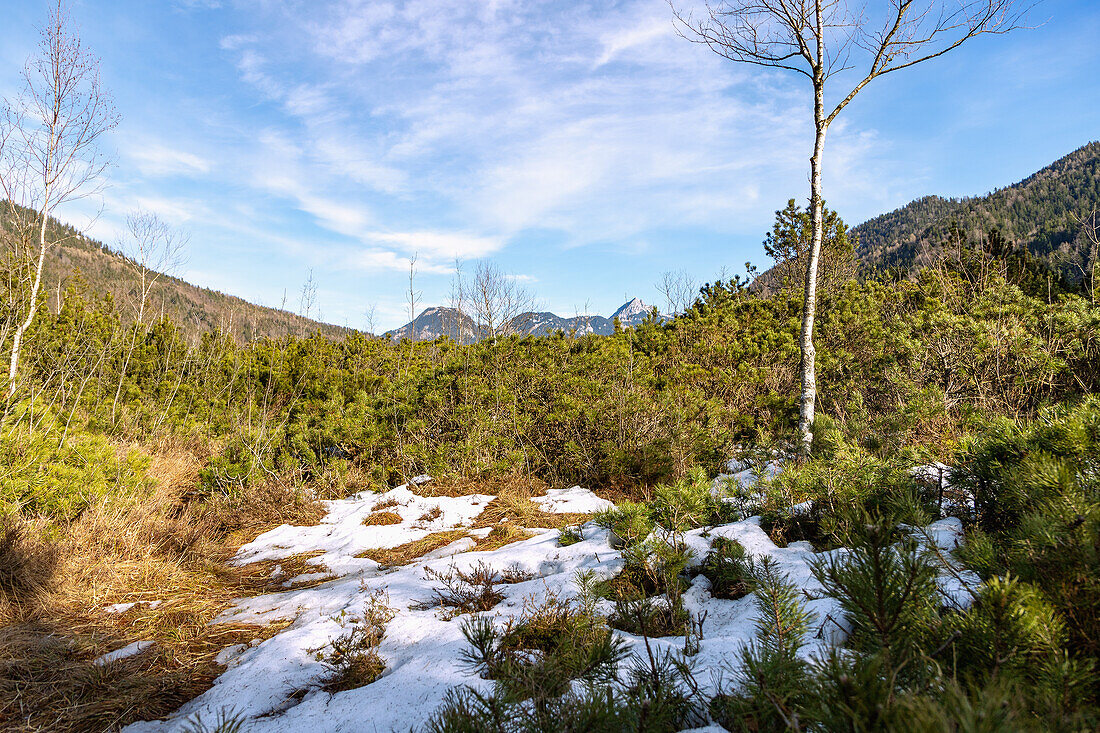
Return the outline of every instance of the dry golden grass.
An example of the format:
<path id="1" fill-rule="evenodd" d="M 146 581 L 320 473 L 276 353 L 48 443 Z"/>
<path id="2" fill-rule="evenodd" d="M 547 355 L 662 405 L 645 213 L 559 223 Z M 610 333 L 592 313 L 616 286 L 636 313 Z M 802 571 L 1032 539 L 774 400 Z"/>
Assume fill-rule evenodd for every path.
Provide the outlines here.
<path id="1" fill-rule="evenodd" d="M 456 497 L 477 494 L 498 495 L 505 493 L 518 491 L 529 496 L 544 495 L 550 486 L 539 479 L 515 474 L 507 474 L 493 477 L 479 477 L 453 476 L 437 478 L 427 482 L 409 487 L 412 492 L 422 497 Z"/>
<path id="2" fill-rule="evenodd" d="M 157 613 L 154 619 L 129 619 L 130 627 L 111 629 L 98 622 L 76 625 L 64 617 L 50 623 L 19 624 L 0 628 L 0 729 L 7 731 L 112 731 L 137 720 L 160 718 L 207 689 L 223 669 L 214 660 L 224 647 L 268 637 L 283 626 L 207 625 L 209 610 L 198 614 L 194 608 L 176 608 Z M 155 645 L 144 653 L 100 666 L 91 661 L 104 651 L 122 647 L 135 635 L 155 639 Z"/>
<path id="3" fill-rule="evenodd" d="M 277 559 L 260 561 L 237 567 L 228 567 L 221 571 L 224 582 L 235 588 L 238 594 L 244 596 L 314 587 L 337 577 L 323 564 L 309 563 L 308 561 L 322 554 L 321 549 L 292 555 Z M 288 585 L 289 581 L 301 575 L 314 575 L 319 573 L 324 575 Z"/>
<path id="4" fill-rule="evenodd" d="M 368 649 L 349 658 L 339 669 L 336 675 L 325 684 L 325 689 L 330 692 L 340 692 L 360 688 L 377 680 L 385 670 L 386 662 L 379 654 L 376 649 Z"/>
<path id="5" fill-rule="evenodd" d="M 439 506 L 436 506 L 425 512 L 418 518 L 417 522 L 431 522 L 442 516 L 443 512 Z"/>
<path id="6" fill-rule="evenodd" d="M 485 551 L 498 549 L 504 546 L 527 539 L 536 535 L 519 526 L 508 522 L 504 522 L 494 527 L 486 537 L 479 539 L 473 549 L 477 551 Z"/>
<path id="7" fill-rule="evenodd" d="M 40 539 L 32 529 L 15 517 L 0 515 L 0 609 L 12 598 L 35 598 L 48 592 L 53 582 L 54 573 L 58 563 L 57 547 Z M 0 618 L 4 615 L 1 609 Z"/>
<path id="8" fill-rule="evenodd" d="M 41 573 L 33 591 L 0 592 L 0 731 L 112 731 L 132 721 L 162 717 L 207 688 L 222 670 L 213 660 L 223 647 L 271 635 L 279 628 L 208 623 L 240 596 L 263 591 L 272 578 L 259 578 L 260 567 L 235 568 L 226 564 L 240 542 L 288 520 L 299 525 L 318 521 L 323 514 L 318 505 L 288 487 L 273 484 L 246 490 L 240 497 L 206 500 L 194 491 L 201 460 L 183 447 L 160 446 L 149 466 L 157 487 L 137 501 L 105 501 L 92 505 L 79 518 L 61 527 L 38 520 L 20 520 L 23 537 L 51 544 L 56 563 L 50 572 Z M 154 646 L 143 654 L 102 666 L 92 665 L 92 659 L 138 640 L 154 641 Z M 118 603 L 138 603 L 124 613 L 109 614 L 104 609 Z"/>
<path id="9" fill-rule="evenodd" d="M 585 521 L 588 515 L 571 513 L 566 514 L 546 512 L 531 499 L 531 495 L 523 493 L 520 487 L 497 495 L 475 520 L 474 528 L 491 527 L 503 523 L 511 523 L 527 527 L 558 528 Z"/>
<path id="10" fill-rule="evenodd" d="M 589 515 L 583 514 L 556 514 L 543 511 L 531 498 L 545 495 L 550 486 L 542 480 L 527 476 L 510 474 L 491 478 L 449 477 L 431 481 L 411 488 L 417 494 L 428 497 L 445 496 L 452 497 L 479 494 L 491 495 L 495 497 L 477 518 L 473 526 L 477 528 L 492 527 L 502 522 L 509 522 L 527 527 L 559 528 L 585 521 Z"/>
<path id="11" fill-rule="evenodd" d="M 284 590 L 283 583 L 299 575 L 326 572 L 325 568 L 307 562 L 316 552 L 236 568 L 227 562 L 240 544 L 279 524 L 308 525 L 317 523 L 325 513 L 314 496 L 274 479 L 231 496 L 207 496 L 196 490 L 203 446 L 164 442 L 153 449 L 149 470 L 156 487 L 137 500 L 106 500 L 93 505 L 77 519 L 63 526 L 22 518 L 12 531 L 0 527 L 0 560 L 10 572 L 0 572 L 0 730 L 85 732 L 115 730 L 132 721 L 162 717 L 209 687 L 221 670 L 214 660 L 223 647 L 267 637 L 283 626 L 209 625 L 240 596 Z M 548 514 L 530 500 L 548 489 L 541 481 L 510 476 L 480 481 L 462 480 L 436 481 L 413 488 L 423 496 L 457 496 L 478 493 L 496 495 L 474 524 L 493 529 L 475 545 L 478 550 L 494 549 L 530 537 L 524 526 L 561 527 L 585 516 Z M 387 565 L 403 565 L 468 535 L 464 528 L 436 533 L 395 548 L 369 550 L 361 555 Z M 154 647 L 139 655 L 102 666 L 91 664 L 94 658 L 138 640 L 154 641 Z M 395 513 L 383 511 L 397 504 L 393 500 L 376 505 L 372 523 L 392 523 Z M 110 614 L 104 609 L 116 603 L 138 604 L 123 613 Z M 306 587 L 329 579 L 321 576 L 294 587 Z M 421 520 L 430 521 L 437 516 L 429 511 Z"/>
<path id="12" fill-rule="evenodd" d="M 363 526 L 375 526 L 392 525 L 401 523 L 402 519 L 400 515 L 394 512 L 388 511 L 374 511 L 362 520 Z"/>
<path id="13" fill-rule="evenodd" d="M 466 536 L 466 531 L 462 529 L 433 533 L 419 540 L 412 541 L 393 548 L 368 549 L 356 556 L 368 558 L 382 565 L 391 566 L 406 565 L 427 553 L 451 543 Z"/>

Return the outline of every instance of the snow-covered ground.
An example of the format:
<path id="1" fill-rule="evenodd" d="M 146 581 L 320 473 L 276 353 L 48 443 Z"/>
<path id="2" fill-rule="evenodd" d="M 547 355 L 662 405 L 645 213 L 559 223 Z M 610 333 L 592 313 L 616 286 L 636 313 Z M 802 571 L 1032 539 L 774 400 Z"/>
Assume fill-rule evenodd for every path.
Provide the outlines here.
<path id="1" fill-rule="evenodd" d="M 269 639 L 224 650 L 219 659 L 228 667 L 207 692 L 188 703 L 167 720 L 136 723 L 124 729 L 129 733 L 161 733 L 184 730 L 198 718 L 212 723 L 220 713 L 241 716 L 249 732 L 407 731 L 423 724 L 453 686 L 472 685 L 486 689 L 491 685 L 461 666 L 459 652 L 465 647 L 460 618 L 447 620 L 436 610 L 418 608 L 418 602 L 429 600 L 437 584 L 425 576 L 425 569 L 469 568 L 481 561 L 499 571 L 515 567 L 533 575 L 528 581 L 498 586 L 505 599 L 487 614 L 502 619 L 521 614 L 524 598 L 552 593 L 575 596 L 574 573 L 587 568 L 608 579 L 622 568 L 621 554 L 609 547 L 607 531 L 589 523 L 582 527 L 583 541 L 559 547 L 557 530 L 539 530 L 529 539 L 491 551 L 471 551 L 472 540 L 460 540 L 405 567 L 388 568 L 356 555 L 369 548 L 391 548 L 439 531 L 468 526 L 492 498 L 486 495 L 426 498 L 403 486 L 384 493 L 366 492 L 328 504 L 328 516 L 315 527 L 280 526 L 241 548 L 236 560 L 241 564 L 319 551 L 309 562 L 324 567 L 290 582 L 337 576 L 316 586 L 243 599 L 215 622 L 266 623 L 285 619 L 292 623 Z M 816 614 L 816 624 L 807 635 L 807 656 L 845 639 L 844 619 L 835 600 L 821 596 L 809 566 L 815 554 L 807 542 L 777 548 L 754 517 L 706 531 L 687 532 L 686 541 L 700 561 L 716 536 L 736 539 L 753 556 L 771 556 L 796 585 L 806 590 L 806 606 Z M 698 680 L 711 692 L 719 677 L 729 678 L 740 647 L 752 638 L 754 613 L 752 596 L 732 601 L 711 598 L 706 578 L 697 576 L 684 598 L 690 612 L 706 614 L 700 651 L 694 660 Z M 384 593 L 397 614 L 387 626 L 378 651 L 387 663 L 382 677 L 362 688 L 331 694 L 321 689 L 331 670 L 316 654 L 357 622 L 373 594 Z M 578 486 L 536 499 L 543 510 L 553 512 L 592 512 L 610 504 Z M 943 519 L 922 532 L 947 564 L 963 530 L 957 519 Z M 945 568 L 940 581 L 946 595 L 967 606 L 966 584 L 978 585 L 978 578 Z M 380 506 L 402 517 L 398 524 L 364 526 L 361 521 Z M 747 467 L 731 466 L 731 472 L 747 489 L 757 478 Z M 683 648 L 682 636 L 650 641 L 659 647 Z M 642 639 L 616 631 L 641 654 Z"/>

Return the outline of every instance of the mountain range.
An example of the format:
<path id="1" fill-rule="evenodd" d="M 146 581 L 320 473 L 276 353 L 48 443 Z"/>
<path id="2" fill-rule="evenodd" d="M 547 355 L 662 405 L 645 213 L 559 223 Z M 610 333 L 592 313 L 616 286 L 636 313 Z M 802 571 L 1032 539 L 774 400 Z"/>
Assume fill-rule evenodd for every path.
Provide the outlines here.
<path id="1" fill-rule="evenodd" d="M 501 334 L 545 336 L 560 332 L 579 335 L 591 334 L 606 335 L 614 333 L 616 319 L 623 328 L 637 326 L 649 318 L 655 309 L 638 298 L 634 298 L 621 306 L 609 317 L 586 315 L 567 318 L 548 312 L 524 312 L 510 319 L 497 331 Z M 435 307 L 426 309 L 410 322 L 384 334 L 391 339 L 431 340 L 445 335 L 457 341 L 469 343 L 480 337 L 484 330 L 468 315 L 455 308 Z M 668 320 L 670 316 L 658 313 L 656 317 L 661 320 Z"/>

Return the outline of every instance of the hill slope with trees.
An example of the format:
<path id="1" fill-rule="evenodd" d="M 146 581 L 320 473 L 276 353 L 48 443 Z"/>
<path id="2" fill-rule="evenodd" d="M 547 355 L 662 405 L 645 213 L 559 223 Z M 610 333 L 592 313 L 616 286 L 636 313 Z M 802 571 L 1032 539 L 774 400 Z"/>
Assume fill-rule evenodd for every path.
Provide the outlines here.
<path id="1" fill-rule="evenodd" d="M 257 305 L 238 297 L 195 285 L 164 273 L 150 294 L 148 310 L 152 315 L 168 317 L 190 341 L 204 333 L 219 328 L 244 341 L 268 337 L 275 338 L 319 332 L 329 337 L 339 337 L 348 333 L 350 329 L 316 321 L 286 310 Z M 51 236 L 61 243 L 49 250 L 43 272 L 47 306 L 55 313 L 69 283 L 77 275 L 94 292 L 104 295 L 109 293 L 118 306 L 118 312 L 124 321 L 133 319 L 136 310 L 128 306 L 140 297 L 140 275 L 135 262 L 101 242 L 86 237 L 73 227 L 51 217 L 48 224 Z M 11 237 L 9 202 L 0 202 L 0 236 Z"/>
<path id="2" fill-rule="evenodd" d="M 1081 236 L 1081 221 L 1100 206 L 1100 142 L 1091 142 L 1021 181 L 983 196 L 948 198 L 933 195 L 920 198 L 901 208 L 874 218 L 853 228 L 851 234 L 858 238 L 857 254 L 865 267 L 909 270 L 915 265 L 930 264 L 950 242 L 953 224 L 967 237 L 979 239 L 995 228 L 1010 245 L 1021 248 L 1058 270 L 1071 282 L 1081 281 L 1082 271 L 1078 266 L 1088 250 Z"/>

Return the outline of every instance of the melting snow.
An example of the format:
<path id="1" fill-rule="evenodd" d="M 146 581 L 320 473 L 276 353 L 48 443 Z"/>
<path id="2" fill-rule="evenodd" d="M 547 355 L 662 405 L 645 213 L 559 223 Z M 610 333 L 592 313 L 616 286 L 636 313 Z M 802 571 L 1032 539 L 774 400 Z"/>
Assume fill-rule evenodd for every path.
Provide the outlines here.
<path id="1" fill-rule="evenodd" d="M 574 486 L 567 489 L 549 489 L 544 497 L 534 497 L 533 501 L 541 506 L 544 511 L 551 513 L 592 513 L 611 508 L 615 505 L 606 499 L 602 499 L 592 492 L 579 486 Z"/>
<path id="2" fill-rule="evenodd" d="M 240 716 L 248 733 L 347 731 L 406 731 L 420 727 L 453 687 L 467 684 L 487 691 L 491 684 L 462 667 L 458 657 L 465 646 L 460 619 L 445 620 L 435 611 L 416 606 L 431 597 L 435 584 L 425 578 L 425 569 L 468 568 L 482 561 L 498 570 L 514 567 L 533 575 L 527 582 L 498 586 L 505 599 L 487 615 L 500 619 L 521 615 L 524 599 L 553 593 L 575 596 L 574 574 L 587 568 L 606 579 L 622 568 L 621 554 L 609 547 L 607 531 L 589 523 L 583 527 L 583 541 L 560 548 L 557 530 L 537 530 L 534 537 L 493 551 L 471 551 L 468 537 L 450 544 L 407 566 L 389 569 L 356 555 L 369 548 L 389 548 L 443 530 L 468 526 L 492 498 L 486 495 L 424 498 L 403 486 L 381 494 L 366 492 L 327 504 L 328 515 L 317 527 L 278 527 L 241 548 L 234 562 L 241 564 L 321 551 L 310 563 L 326 565 L 336 577 L 317 586 L 243 599 L 214 622 L 265 623 L 289 619 L 289 627 L 259 644 L 228 647 L 217 658 L 228 667 L 206 693 L 184 705 L 166 721 L 138 722 L 124 729 L 129 733 L 165 733 L 184 730 L 196 716 L 209 723 L 222 711 Z M 689 531 L 684 538 L 700 562 L 716 536 L 734 538 L 753 556 L 770 556 L 805 594 L 807 607 L 817 615 L 803 652 L 807 657 L 843 640 L 848 632 L 837 601 L 824 596 L 810 569 L 815 553 L 807 542 L 777 547 L 762 529 L 758 516 L 709 530 Z M 355 624 L 373 593 L 384 592 L 397 615 L 387 626 L 378 651 L 387 663 L 380 679 L 362 688 L 331 694 L 321 689 L 329 670 L 315 653 Z M 741 646 L 752 639 L 755 612 L 752 596 L 736 600 L 713 599 L 704 576 L 697 576 L 685 595 L 685 605 L 694 614 L 706 613 L 700 650 L 693 660 L 703 691 L 713 694 L 719 673 L 728 674 Z M 962 535 L 959 520 L 944 519 L 916 532 L 943 558 L 942 589 L 962 606 L 967 604 L 966 586 L 978 579 L 958 569 L 949 554 Z M 534 499 L 550 512 L 591 512 L 611 504 L 577 486 Z M 401 524 L 364 526 L 361 521 L 380 505 L 400 515 Z M 650 640 L 656 648 L 683 649 L 682 636 Z M 642 638 L 616 631 L 638 653 L 645 653 Z M 737 480 L 751 481 L 732 466 Z"/>
<path id="3" fill-rule="evenodd" d="M 93 665 L 102 666 L 118 660 L 137 655 L 154 645 L 154 641 L 136 641 L 122 648 L 100 656 L 93 660 Z"/>

